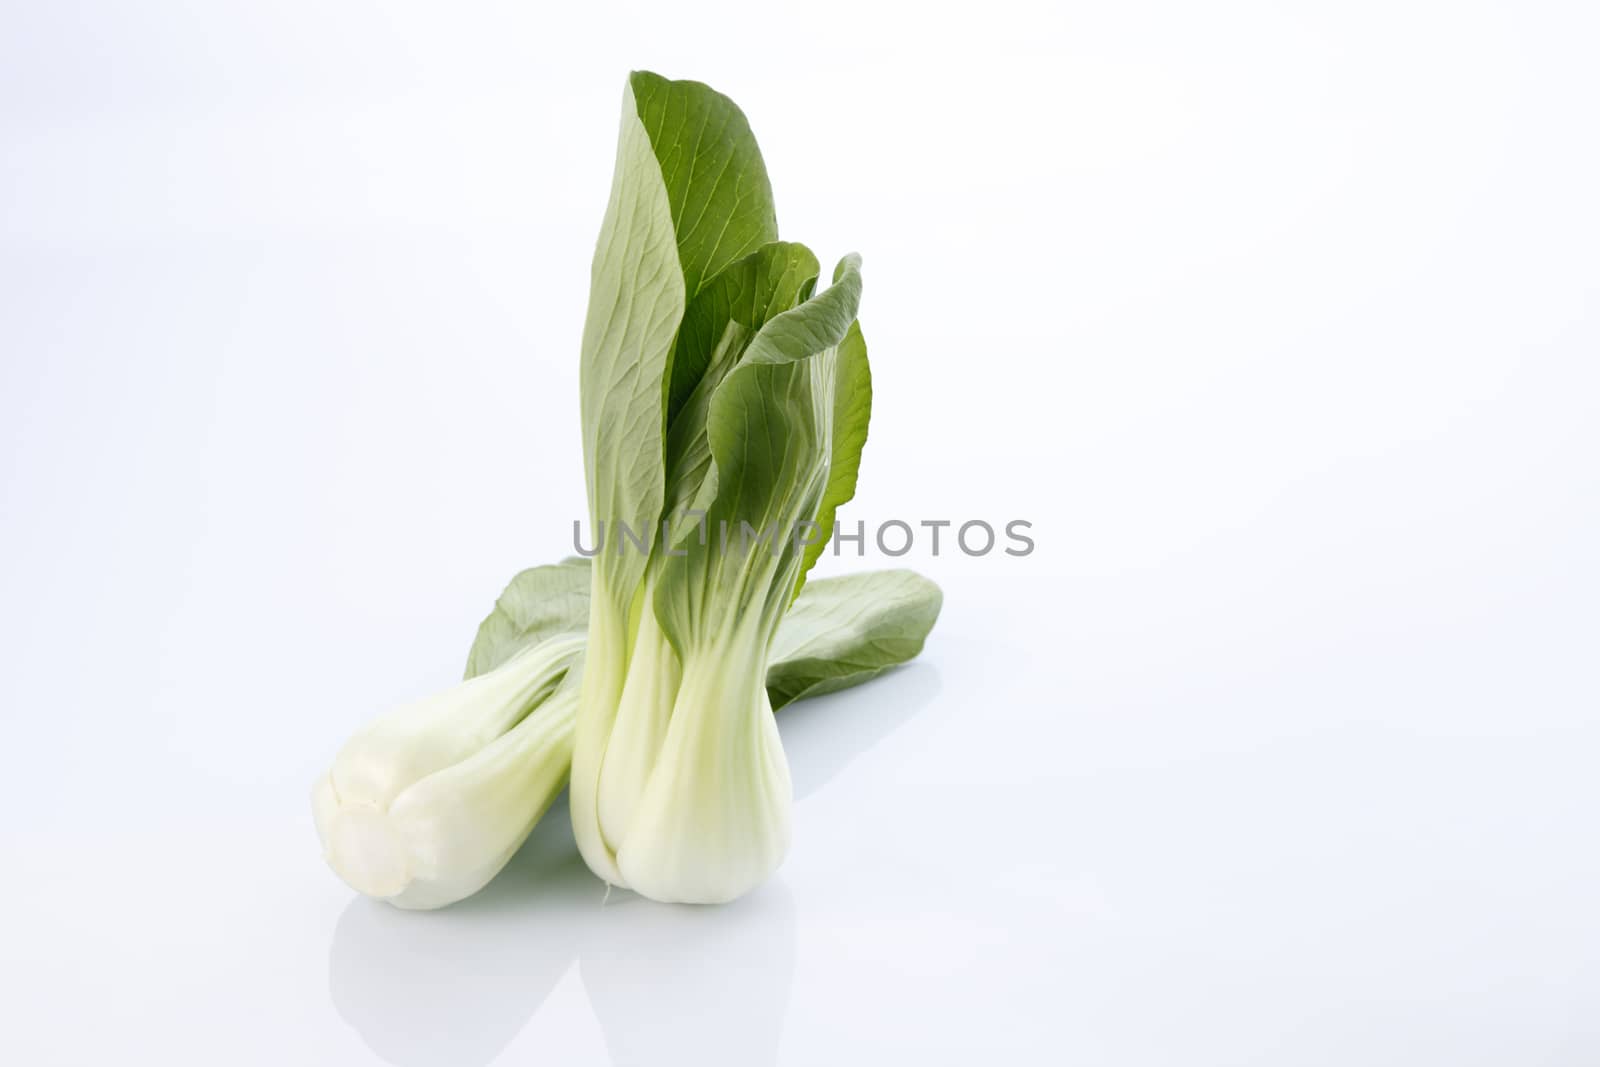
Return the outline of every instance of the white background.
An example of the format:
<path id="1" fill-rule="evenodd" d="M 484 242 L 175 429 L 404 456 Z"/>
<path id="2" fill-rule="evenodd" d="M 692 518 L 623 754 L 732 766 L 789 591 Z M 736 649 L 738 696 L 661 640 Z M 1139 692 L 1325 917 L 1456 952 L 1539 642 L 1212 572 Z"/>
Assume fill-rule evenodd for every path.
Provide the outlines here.
<path id="1" fill-rule="evenodd" d="M 1593 5 L 1519 2 L 1135 3 L 806 5 L 6 4 L 0 28 L 0 648 L 5 763 L 0 778 L 0 1060 L 9 1064 L 615 1064 L 1576 1065 L 1600 1062 L 1598 683 L 1600 164 Z M 945 615 L 920 662 L 870 687 L 783 713 L 799 793 L 794 851 L 775 881 L 731 908 L 675 910 L 602 890 L 579 864 L 560 811 L 485 895 L 446 912 L 414 916 L 356 899 L 320 863 L 307 788 L 349 731 L 388 705 L 451 683 L 478 621 L 514 570 L 564 555 L 583 503 L 575 373 L 591 251 L 607 192 L 622 80 L 630 66 L 706 80 L 739 100 L 762 140 L 785 234 L 832 258 L 862 251 L 877 402 L 854 519 L 1031 519 L 1039 549 L 1028 559 L 907 556 L 947 588 Z"/>

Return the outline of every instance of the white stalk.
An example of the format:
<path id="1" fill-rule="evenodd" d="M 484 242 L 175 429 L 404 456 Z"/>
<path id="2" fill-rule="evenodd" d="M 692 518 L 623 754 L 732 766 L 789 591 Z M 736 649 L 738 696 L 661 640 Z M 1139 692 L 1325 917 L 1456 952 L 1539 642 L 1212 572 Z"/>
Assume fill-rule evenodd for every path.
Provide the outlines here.
<path id="1" fill-rule="evenodd" d="M 666 732 L 616 856 L 627 886 L 659 902 L 722 903 L 736 898 L 764 881 L 781 864 L 791 837 L 792 783 L 764 684 L 768 628 L 751 619 L 727 639 L 688 652 Z"/>
<path id="2" fill-rule="evenodd" d="M 602 761 L 597 787 L 597 811 L 601 833 L 609 851 L 614 854 L 627 834 L 668 727 L 682 676 L 678 657 L 656 619 L 653 607 L 654 581 L 647 581 L 635 644 Z"/>
<path id="3" fill-rule="evenodd" d="M 588 643 L 585 658 L 571 764 L 570 808 L 575 839 L 585 863 L 595 874 L 610 884 L 623 884 L 613 849 L 609 846 L 601 830 L 598 792 L 605 752 L 612 733 L 628 665 L 631 628 L 627 614 L 617 610 L 614 599 L 606 594 L 597 575 L 592 599 Z"/>

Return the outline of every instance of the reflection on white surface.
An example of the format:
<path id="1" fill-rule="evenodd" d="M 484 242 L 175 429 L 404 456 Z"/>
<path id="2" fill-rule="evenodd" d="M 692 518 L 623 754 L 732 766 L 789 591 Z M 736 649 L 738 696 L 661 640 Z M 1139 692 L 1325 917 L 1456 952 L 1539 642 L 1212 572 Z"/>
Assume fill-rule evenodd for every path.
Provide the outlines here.
<path id="1" fill-rule="evenodd" d="M 580 972 L 614 1064 L 678 1063 L 735 1064 L 763 1067 L 775 1064 L 794 977 L 796 926 L 794 896 L 780 877 L 726 908 L 663 907 L 630 894 L 617 909 L 608 908 L 581 949 Z"/>
<path id="2" fill-rule="evenodd" d="M 398 1067 L 467 1066 L 489 1064 L 519 1032 L 575 960 L 580 941 L 600 909 L 600 888 L 575 853 L 562 804 L 537 828 L 528 845 L 494 883 L 471 901 L 439 912 L 408 913 L 362 897 L 355 897 L 339 918 L 329 956 L 329 991 L 336 1009 L 378 1055 Z M 518 906 L 517 893 L 530 893 L 526 908 Z"/>
<path id="3" fill-rule="evenodd" d="M 575 962 L 614 1063 L 705 1063 L 763 1067 L 775 1063 L 794 978 L 796 923 L 795 896 L 780 877 L 733 904 L 714 908 L 659 905 L 622 890 L 607 894 L 576 853 L 564 800 L 549 813 L 511 864 L 483 892 L 441 912 L 406 912 L 357 896 L 339 917 L 329 955 L 329 990 L 336 1010 L 378 1056 L 399 1067 L 476 1067 L 493 1062 L 535 1014 Z M 938 673 L 928 664 L 913 664 L 875 682 L 872 700 L 824 698 L 792 706 L 779 713 L 798 798 L 802 799 L 932 701 L 939 689 Z"/>

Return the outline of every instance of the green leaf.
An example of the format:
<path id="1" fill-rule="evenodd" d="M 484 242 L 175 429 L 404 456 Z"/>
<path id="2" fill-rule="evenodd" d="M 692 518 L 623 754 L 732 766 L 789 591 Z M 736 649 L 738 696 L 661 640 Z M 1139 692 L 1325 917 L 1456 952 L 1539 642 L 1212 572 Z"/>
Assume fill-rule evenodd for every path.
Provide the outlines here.
<path id="1" fill-rule="evenodd" d="M 834 284 L 796 308 L 772 318 L 758 334 L 746 353 L 745 362 L 751 364 L 785 364 L 834 350 L 843 340 L 855 319 L 862 293 L 861 257 L 853 253 L 842 258 L 834 271 Z"/>
<path id="2" fill-rule="evenodd" d="M 553 637 L 586 633 L 589 619 L 591 571 L 589 559 L 571 557 L 558 563 L 526 569 L 514 576 L 496 602 L 494 608 L 480 625 L 468 658 L 465 677 L 472 678 L 495 668 L 523 649 Z"/>
<path id="3" fill-rule="evenodd" d="M 774 240 L 722 269 L 688 305 L 673 353 L 668 403 L 668 426 L 674 425 L 683 406 L 710 367 L 713 352 L 723 340 L 729 323 L 738 323 L 753 335 L 772 317 L 797 305 L 811 294 L 820 270 L 814 254 L 802 244 Z"/>
<path id="4" fill-rule="evenodd" d="M 808 583 L 780 624 L 769 661 L 767 688 L 774 710 L 797 700 L 858 685 L 918 655 L 937 618 L 942 598 L 938 585 L 910 570 L 884 570 L 822 579 Z M 481 625 L 468 657 L 468 679 L 493 669 L 523 650 L 552 638 L 583 632 L 587 624 L 590 560 L 574 557 L 556 564 L 530 568 L 515 575 Z"/>
<path id="5" fill-rule="evenodd" d="M 655 595 L 656 616 L 681 657 L 727 623 L 756 613 L 768 641 L 792 596 L 804 552 L 795 546 L 796 524 L 813 519 L 821 506 L 830 457 L 836 351 L 855 319 L 862 289 L 858 256 L 842 261 L 835 284 L 798 307 L 771 318 L 754 337 L 739 364 L 728 372 L 710 400 L 706 432 L 716 471 L 717 494 L 707 511 L 707 544 L 692 538 L 677 542 L 687 555 L 664 559 Z M 734 544 L 746 527 L 772 539 L 764 543 Z"/>
<path id="6" fill-rule="evenodd" d="M 829 478 L 816 519 L 819 528 L 806 545 L 799 584 L 803 588 L 807 575 L 828 544 L 833 532 L 838 508 L 853 498 L 856 490 L 862 453 L 868 434 L 871 413 L 872 387 L 866 344 L 858 320 L 853 322 L 838 349 L 832 432 L 832 445 Z"/>
<path id="7" fill-rule="evenodd" d="M 638 118 L 649 136 L 667 192 L 686 292 L 692 298 L 722 268 L 779 236 L 772 193 L 762 157 L 745 115 L 732 100 L 698 81 L 671 81 L 651 72 L 635 71 L 629 78 Z"/>
<path id="8" fill-rule="evenodd" d="M 774 710 L 794 701 L 858 685 L 919 654 L 942 606 L 942 593 L 934 582 L 912 571 L 895 569 L 821 579 L 807 584 L 781 623 L 772 650 L 766 685 Z"/>
<path id="9" fill-rule="evenodd" d="M 752 340 L 770 319 L 800 303 L 814 286 L 819 267 L 813 254 L 802 245 L 774 241 L 724 269 L 688 307 L 675 348 L 672 369 L 675 378 L 682 372 L 688 392 L 675 402 L 669 396 L 669 428 L 667 438 L 667 489 L 663 516 L 678 524 L 685 509 L 704 509 L 716 493 L 707 423 L 711 401 L 726 374 L 740 361 Z M 690 531 L 675 528 L 675 540 Z"/>
<path id="10" fill-rule="evenodd" d="M 580 399 L 587 491 L 592 529 L 616 543 L 619 522 L 635 533 L 650 535 L 660 514 L 664 490 L 663 445 L 663 378 L 686 299 L 667 191 L 645 127 L 639 119 L 631 85 L 625 91 L 613 185 L 591 269 L 591 288 L 580 362 Z M 641 552 L 602 551 L 594 577 L 610 597 L 630 600 L 646 569 Z"/>

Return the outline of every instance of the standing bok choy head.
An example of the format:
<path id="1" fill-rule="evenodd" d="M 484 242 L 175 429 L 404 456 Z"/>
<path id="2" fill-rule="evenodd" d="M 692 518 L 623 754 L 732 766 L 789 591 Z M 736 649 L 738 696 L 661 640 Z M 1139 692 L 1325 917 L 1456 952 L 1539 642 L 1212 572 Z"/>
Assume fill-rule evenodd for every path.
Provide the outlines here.
<path id="1" fill-rule="evenodd" d="M 763 686 L 774 636 L 822 542 L 800 531 L 832 530 L 834 509 L 851 497 L 870 412 L 870 377 L 856 316 L 861 294 L 860 260 L 851 255 L 837 266 L 832 286 L 817 294 L 818 261 L 804 246 L 778 241 L 771 192 L 759 151 L 739 108 L 704 85 L 635 73 L 626 89 L 614 182 L 594 261 L 580 375 L 587 486 L 592 527 L 612 537 L 594 563 L 589 640 L 573 758 L 572 807 L 575 834 L 587 864 L 602 878 L 658 900 L 707 903 L 734 899 L 775 870 L 788 847 L 792 787 Z M 644 540 L 645 550 L 618 534 L 623 528 Z"/>

